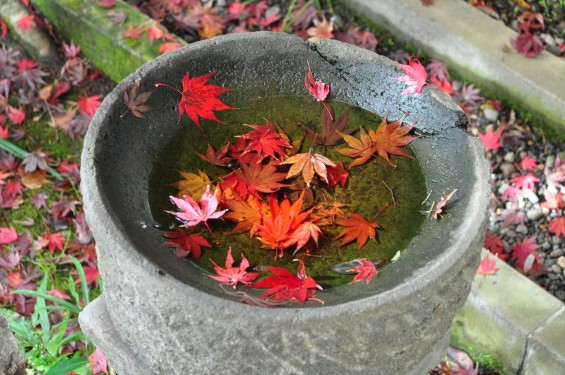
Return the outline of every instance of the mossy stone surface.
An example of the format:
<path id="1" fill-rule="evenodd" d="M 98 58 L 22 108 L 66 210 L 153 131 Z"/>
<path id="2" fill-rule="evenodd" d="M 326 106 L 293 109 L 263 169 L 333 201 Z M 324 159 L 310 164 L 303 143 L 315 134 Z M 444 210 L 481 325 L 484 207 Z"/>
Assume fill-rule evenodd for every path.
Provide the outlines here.
<path id="1" fill-rule="evenodd" d="M 116 5 L 112 10 L 127 13 L 127 20 L 122 24 L 113 24 L 107 15 L 108 10 L 99 6 L 94 1 L 74 0 L 31 0 L 35 7 L 50 21 L 54 24 L 58 32 L 65 38 L 80 47 L 82 51 L 95 66 L 116 82 L 120 81 L 138 68 L 144 63 L 160 55 L 159 50 L 160 43 L 158 41 L 150 42 L 145 31 L 138 40 L 125 38 L 123 32 L 130 26 L 142 26 L 146 29 L 152 25 L 152 20 L 121 0 L 116 0 Z M 182 40 L 175 37 L 174 41 L 183 44 L 187 44 Z"/>

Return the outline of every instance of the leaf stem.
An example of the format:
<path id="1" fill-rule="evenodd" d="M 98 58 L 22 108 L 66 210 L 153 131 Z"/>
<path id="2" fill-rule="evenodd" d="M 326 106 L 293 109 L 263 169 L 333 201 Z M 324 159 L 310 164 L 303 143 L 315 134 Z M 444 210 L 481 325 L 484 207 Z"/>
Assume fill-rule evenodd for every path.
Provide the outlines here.
<path id="1" fill-rule="evenodd" d="M 157 83 L 156 82 L 155 87 L 162 87 L 160 86 L 166 87 L 173 90 L 182 96 L 184 94 L 176 88 L 170 85 L 163 83 Z"/>

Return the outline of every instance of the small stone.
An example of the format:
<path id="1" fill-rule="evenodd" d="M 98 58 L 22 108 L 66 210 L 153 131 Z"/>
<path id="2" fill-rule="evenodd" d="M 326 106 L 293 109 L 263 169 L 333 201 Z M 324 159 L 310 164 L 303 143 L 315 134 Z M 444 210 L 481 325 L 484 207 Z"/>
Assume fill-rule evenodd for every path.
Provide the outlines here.
<path id="1" fill-rule="evenodd" d="M 555 295 L 558 299 L 563 300 L 565 300 L 565 290 L 559 290 L 557 291 L 556 291 Z M 565 276 L 565 272 L 564 270 L 564 274 Z"/>
<path id="2" fill-rule="evenodd" d="M 556 46 L 556 43 L 553 37 L 549 34 L 545 33 L 542 33 L 538 36 L 549 46 Z"/>
<path id="3" fill-rule="evenodd" d="M 504 159 L 505 161 L 509 163 L 513 163 L 515 160 L 515 153 L 513 152 L 509 152 L 505 154 Z"/>
<path id="4" fill-rule="evenodd" d="M 506 163 L 502 163 L 499 168 L 502 173 L 507 180 L 512 174 L 512 173 L 516 172 L 516 168 L 512 163 L 508 163 L 504 162 Z"/>
<path id="5" fill-rule="evenodd" d="M 516 227 L 516 232 L 519 233 L 524 234 L 528 233 L 528 228 L 523 224 L 521 224 Z"/>
<path id="6" fill-rule="evenodd" d="M 564 251 L 561 249 L 554 249 L 556 250 L 552 250 L 549 254 L 550 257 L 555 258 L 560 257 L 564 255 Z"/>
<path id="7" fill-rule="evenodd" d="M 543 242 L 542 246 L 541 246 L 544 251 L 546 251 L 550 249 L 551 248 L 551 244 L 547 241 Z M 551 254 L 550 255 L 551 257 Z"/>
<path id="8" fill-rule="evenodd" d="M 562 269 L 557 264 L 553 264 L 551 267 L 551 269 L 553 272 L 557 274 L 561 274 L 562 273 Z"/>
<path id="9" fill-rule="evenodd" d="M 510 8 L 510 4 L 508 0 L 494 0 L 494 3 L 495 7 L 501 10 L 506 10 Z"/>
<path id="10" fill-rule="evenodd" d="M 494 122 L 498 120 L 499 114 L 498 110 L 497 110 L 493 108 L 486 108 L 483 110 L 483 114 L 486 120 L 490 122 Z"/>
<path id="11" fill-rule="evenodd" d="M 536 207 L 538 208 L 533 208 L 527 211 L 526 215 L 528 219 L 532 221 L 536 221 L 542 218 L 544 214 L 543 215 L 543 211 L 541 207 Z"/>
<path id="12" fill-rule="evenodd" d="M 560 238 L 556 236 L 552 236 L 552 240 L 551 238 L 553 244 L 555 245 L 559 245 L 561 243 L 561 239 Z"/>
<path id="13" fill-rule="evenodd" d="M 524 192 L 524 197 L 530 201 L 531 203 L 535 204 L 539 202 L 539 198 L 536 193 L 529 189 L 525 189 Z"/>
<path id="14" fill-rule="evenodd" d="M 565 256 L 560 256 L 557 260 L 557 264 L 563 269 L 565 269 Z"/>

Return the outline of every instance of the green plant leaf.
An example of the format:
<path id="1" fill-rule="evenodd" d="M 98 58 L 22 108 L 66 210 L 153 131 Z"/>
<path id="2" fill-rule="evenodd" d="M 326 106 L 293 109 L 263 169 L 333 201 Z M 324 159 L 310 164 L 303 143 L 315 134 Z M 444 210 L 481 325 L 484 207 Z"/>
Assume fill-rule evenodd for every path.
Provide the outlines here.
<path id="1" fill-rule="evenodd" d="M 60 304 L 60 310 L 65 310 L 79 314 L 82 310 L 81 308 L 69 302 L 57 297 L 44 293 L 40 293 L 39 291 L 27 290 L 18 290 L 11 291 L 12 294 L 19 294 L 41 298 Z M 43 309 L 47 310 L 46 308 Z"/>
<path id="2" fill-rule="evenodd" d="M 88 286 L 84 270 L 81 264 L 76 258 L 72 257 L 70 257 L 71 260 L 75 266 L 77 270 L 81 283 L 83 298 L 84 300 L 86 305 L 90 303 Z"/>
<path id="3" fill-rule="evenodd" d="M 88 359 L 84 358 L 73 358 L 69 359 L 64 359 L 53 366 L 47 371 L 45 375 L 65 375 L 72 371 L 77 370 L 83 367 L 88 364 Z"/>

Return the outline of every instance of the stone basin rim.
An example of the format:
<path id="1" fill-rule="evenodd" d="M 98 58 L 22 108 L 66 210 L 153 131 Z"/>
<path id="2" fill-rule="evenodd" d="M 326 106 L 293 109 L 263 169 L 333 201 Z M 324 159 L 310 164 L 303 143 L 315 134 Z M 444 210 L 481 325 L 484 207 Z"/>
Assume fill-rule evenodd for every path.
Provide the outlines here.
<path id="1" fill-rule="evenodd" d="M 288 317 L 289 313 L 298 316 L 302 319 L 317 319 L 322 315 L 327 316 L 342 315 L 345 306 L 352 311 L 360 312 L 370 310 L 391 300 L 401 298 L 417 292 L 434 280 L 433 274 L 441 273 L 455 264 L 461 252 L 468 248 L 467 244 L 480 229 L 480 225 L 472 225 L 476 217 L 481 217 L 485 207 L 476 205 L 469 207 L 464 207 L 466 220 L 458 226 L 460 232 L 456 240 L 449 245 L 438 258 L 428 264 L 427 268 L 416 271 L 410 285 L 404 280 L 391 289 L 370 296 L 328 306 L 285 307 L 278 309 L 262 309 L 262 314 L 272 317 Z M 107 232 L 113 235 L 112 242 L 127 252 L 127 256 L 135 267 L 142 269 L 151 277 L 159 281 L 157 274 L 162 269 L 138 251 L 118 223 L 119 221 L 115 214 L 107 205 L 99 185 L 100 181 L 94 159 L 96 140 L 100 132 L 100 126 L 91 127 L 85 139 L 85 150 L 82 157 L 82 188 L 85 208 L 93 234 Z M 166 281 L 173 282 L 178 292 L 183 293 L 188 298 L 195 298 L 219 309 L 226 314 L 238 314 L 255 311 L 257 307 L 215 296 L 172 277 Z M 173 51 L 168 57 L 179 55 L 185 50 L 195 50 L 232 41 L 241 38 L 260 38 L 269 32 L 259 32 L 252 35 L 231 34 L 191 44 L 177 51 Z M 119 90 L 125 83 L 121 83 L 106 98 L 94 117 L 92 123 L 97 125 L 103 122 L 108 109 L 117 101 L 121 101 L 121 94 Z M 467 141 L 473 156 L 480 160 L 484 152 L 481 142 L 468 136 Z M 143 69 L 145 73 L 158 67 L 163 58 L 158 58 L 145 64 Z M 473 175 L 480 181 L 482 163 L 474 163 Z M 472 203 L 486 193 L 480 189 L 475 189 L 471 198 Z M 140 75 L 135 71 L 122 82 L 131 82 Z M 334 41 L 314 40 L 305 43 L 332 43 Z M 364 50 L 358 53 L 375 54 Z M 469 233 L 467 228 L 472 228 L 475 232 Z M 111 218 L 102 221 L 98 218 Z"/>

